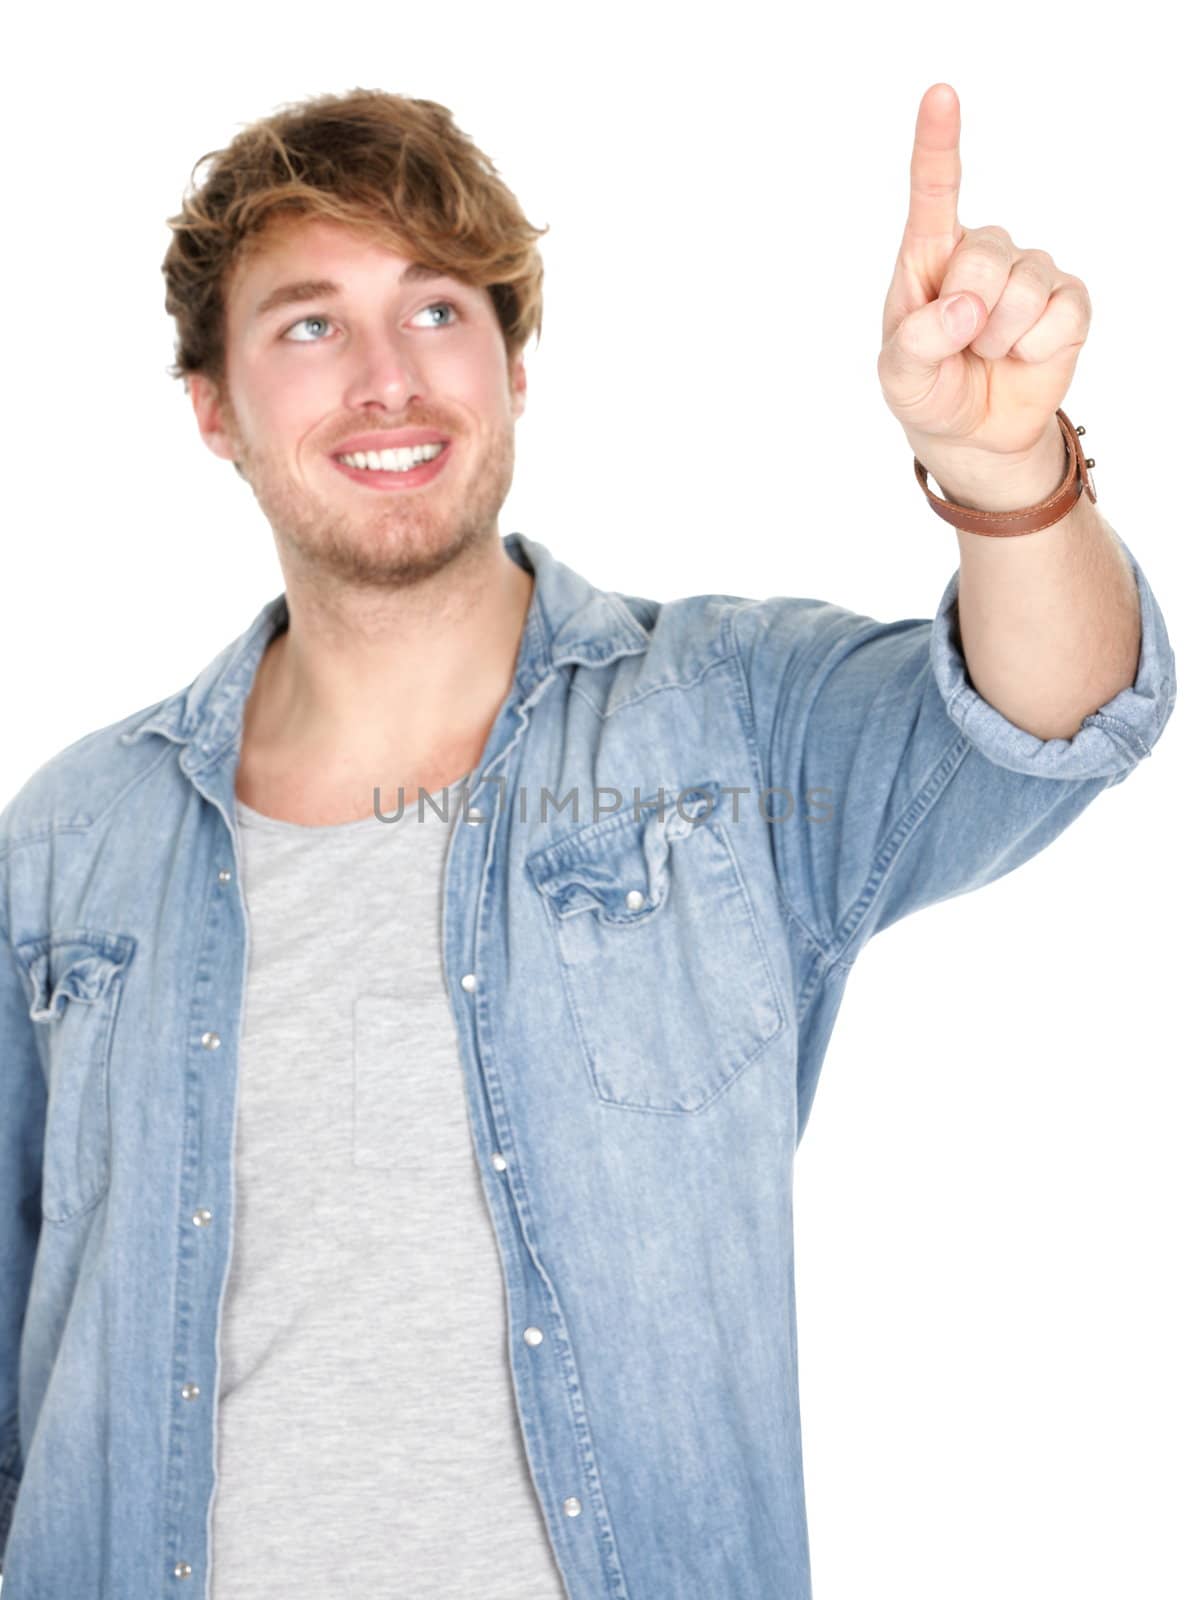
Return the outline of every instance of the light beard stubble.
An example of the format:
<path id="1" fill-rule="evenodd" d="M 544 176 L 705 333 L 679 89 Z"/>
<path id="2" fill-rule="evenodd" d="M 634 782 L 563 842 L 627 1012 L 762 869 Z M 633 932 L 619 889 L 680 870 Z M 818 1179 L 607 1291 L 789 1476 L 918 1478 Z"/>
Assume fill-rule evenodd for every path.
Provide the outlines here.
<path id="1" fill-rule="evenodd" d="M 514 427 L 511 420 L 507 427 L 492 433 L 458 501 L 453 501 L 441 476 L 424 489 L 386 494 L 362 486 L 360 508 L 341 514 L 305 491 L 276 459 L 258 454 L 239 439 L 238 463 L 275 535 L 281 555 L 313 578 L 361 588 L 395 589 L 420 583 L 496 535 L 499 512 L 512 484 L 515 456 Z M 456 471 L 461 463 L 447 462 L 447 470 Z"/>

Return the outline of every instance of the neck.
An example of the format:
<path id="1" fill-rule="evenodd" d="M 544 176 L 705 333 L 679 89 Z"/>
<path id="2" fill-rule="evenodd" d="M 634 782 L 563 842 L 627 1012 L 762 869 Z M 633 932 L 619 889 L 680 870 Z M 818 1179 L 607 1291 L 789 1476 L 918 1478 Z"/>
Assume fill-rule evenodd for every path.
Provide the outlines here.
<path id="1" fill-rule="evenodd" d="M 507 556 L 498 535 L 418 585 L 392 591 L 338 592 L 296 579 L 287 584 L 289 627 L 267 647 L 245 708 L 243 748 L 261 766 L 329 761 L 344 770 L 385 762 L 410 774 L 441 771 L 450 780 L 473 768 L 511 683 L 534 579 Z"/>

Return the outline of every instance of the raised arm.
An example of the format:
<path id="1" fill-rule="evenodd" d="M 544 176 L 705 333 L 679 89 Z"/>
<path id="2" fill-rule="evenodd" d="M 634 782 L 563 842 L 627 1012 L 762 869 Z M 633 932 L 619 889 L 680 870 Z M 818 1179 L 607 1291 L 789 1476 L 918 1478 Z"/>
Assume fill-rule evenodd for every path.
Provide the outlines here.
<path id="1" fill-rule="evenodd" d="M 1091 304 L 1082 280 L 1060 270 L 1045 250 L 1018 248 L 1003 227 L 964 229 L 956 214 L 961 177 L 959 101 L 951 86 L 940 82 L 927 90 L 919 106 L 911 164 L 908 214 L 884 310 L 878 371 L 886 402 L 901 424 L 915 454 L 951 502 L 974 510 L 1009 511 L 1034 506 L 1062 484 L 1069 461 L 1057 419 L 1090 324 Z M 1013 724 L 1042 739 L 1070 738 L 1086 717 L 1134 682 L 1139 657 L 1140 623 L 1136 578 L 1117 538 L 1089 496 L 1082 494 L 1064 518 L 1037 532 L 999 538 L 959 528 L 958 616 L 963 654 L 974 689 Z"/>

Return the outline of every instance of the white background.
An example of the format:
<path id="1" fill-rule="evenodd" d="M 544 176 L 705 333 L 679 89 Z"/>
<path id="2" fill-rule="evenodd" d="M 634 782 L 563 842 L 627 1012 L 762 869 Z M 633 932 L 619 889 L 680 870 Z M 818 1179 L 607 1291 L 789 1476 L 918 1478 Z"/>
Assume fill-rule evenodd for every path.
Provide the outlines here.
<path id="1" fill-rule="evenodd" d="M 1196 531 L 1195 82 L 1158 6 L 1103 17 L 1094 7 L 934 5 L 877 12 L 735 8 L 380 5 L 18 11 L 3 96 L 6 508 L 0 643 L 0 803 L 66 743 L 184 685 L 282 586 L 271 537 L 248 487 L 202 446 L 183 389 L 164 372 L 173 352 L 159 266 L 192 163 L 283 102 L 363 85 L 440 100 L 496 162 L 534 223 L 548 223 L 544 339 L 528 353 L 530 395 L 501 532 L 524 531 L 598 584 L 663 599 L 694 592 L 815 595 L 881 618 L 930 616 L 957 561 L 956 534 L 927 508 L 875 374 L 882 306 L 905 216 L 913 126 L 924 89 L 948 80 L 962 102 L 963 224 L 997 223 L 1087 282 L 1095 318 L 1064 409 L 1085 427 L 1101 508 L 1144 567 L 1170 624 L 1185 692 L 1165 738 L 1127 782 L 1099 799 L 1049 850 L 995 885 L 928 910 L 873 940 L 852 975 L 795 1171 L 803 1447 L 816 1600 L 1195 1599 L 1200 1593 L 1196 1274 L 1195 883 L 1189 842 L 1196 728 L 1190 693 Z"/>

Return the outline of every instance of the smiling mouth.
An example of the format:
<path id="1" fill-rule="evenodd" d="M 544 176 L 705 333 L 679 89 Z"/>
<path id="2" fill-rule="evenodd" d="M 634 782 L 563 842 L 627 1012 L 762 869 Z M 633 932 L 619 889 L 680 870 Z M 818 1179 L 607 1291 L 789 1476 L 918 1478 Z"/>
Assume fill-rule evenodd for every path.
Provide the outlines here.
<path id="1" fill-rule="evenodd" d="M 370 451 L 343 452 L 329 457 L 338 469 L 353 480 L 376 488 L 417 487 L 430 481 L 440 472 L 451 447 L 449 442 L 419 446 L 412 449 L 391 449 L 378 452 Z"/>
<path id="2" fill-rule="evenodd" d="M 360 450 L 339 454 L 334 458 L 344 464 L 364 470 L 382 470 L 406 472 L 425 462 L 436 458 L 446 447 L 441 441 L 409 448 L 396 447 L 378 451 Z"/>

